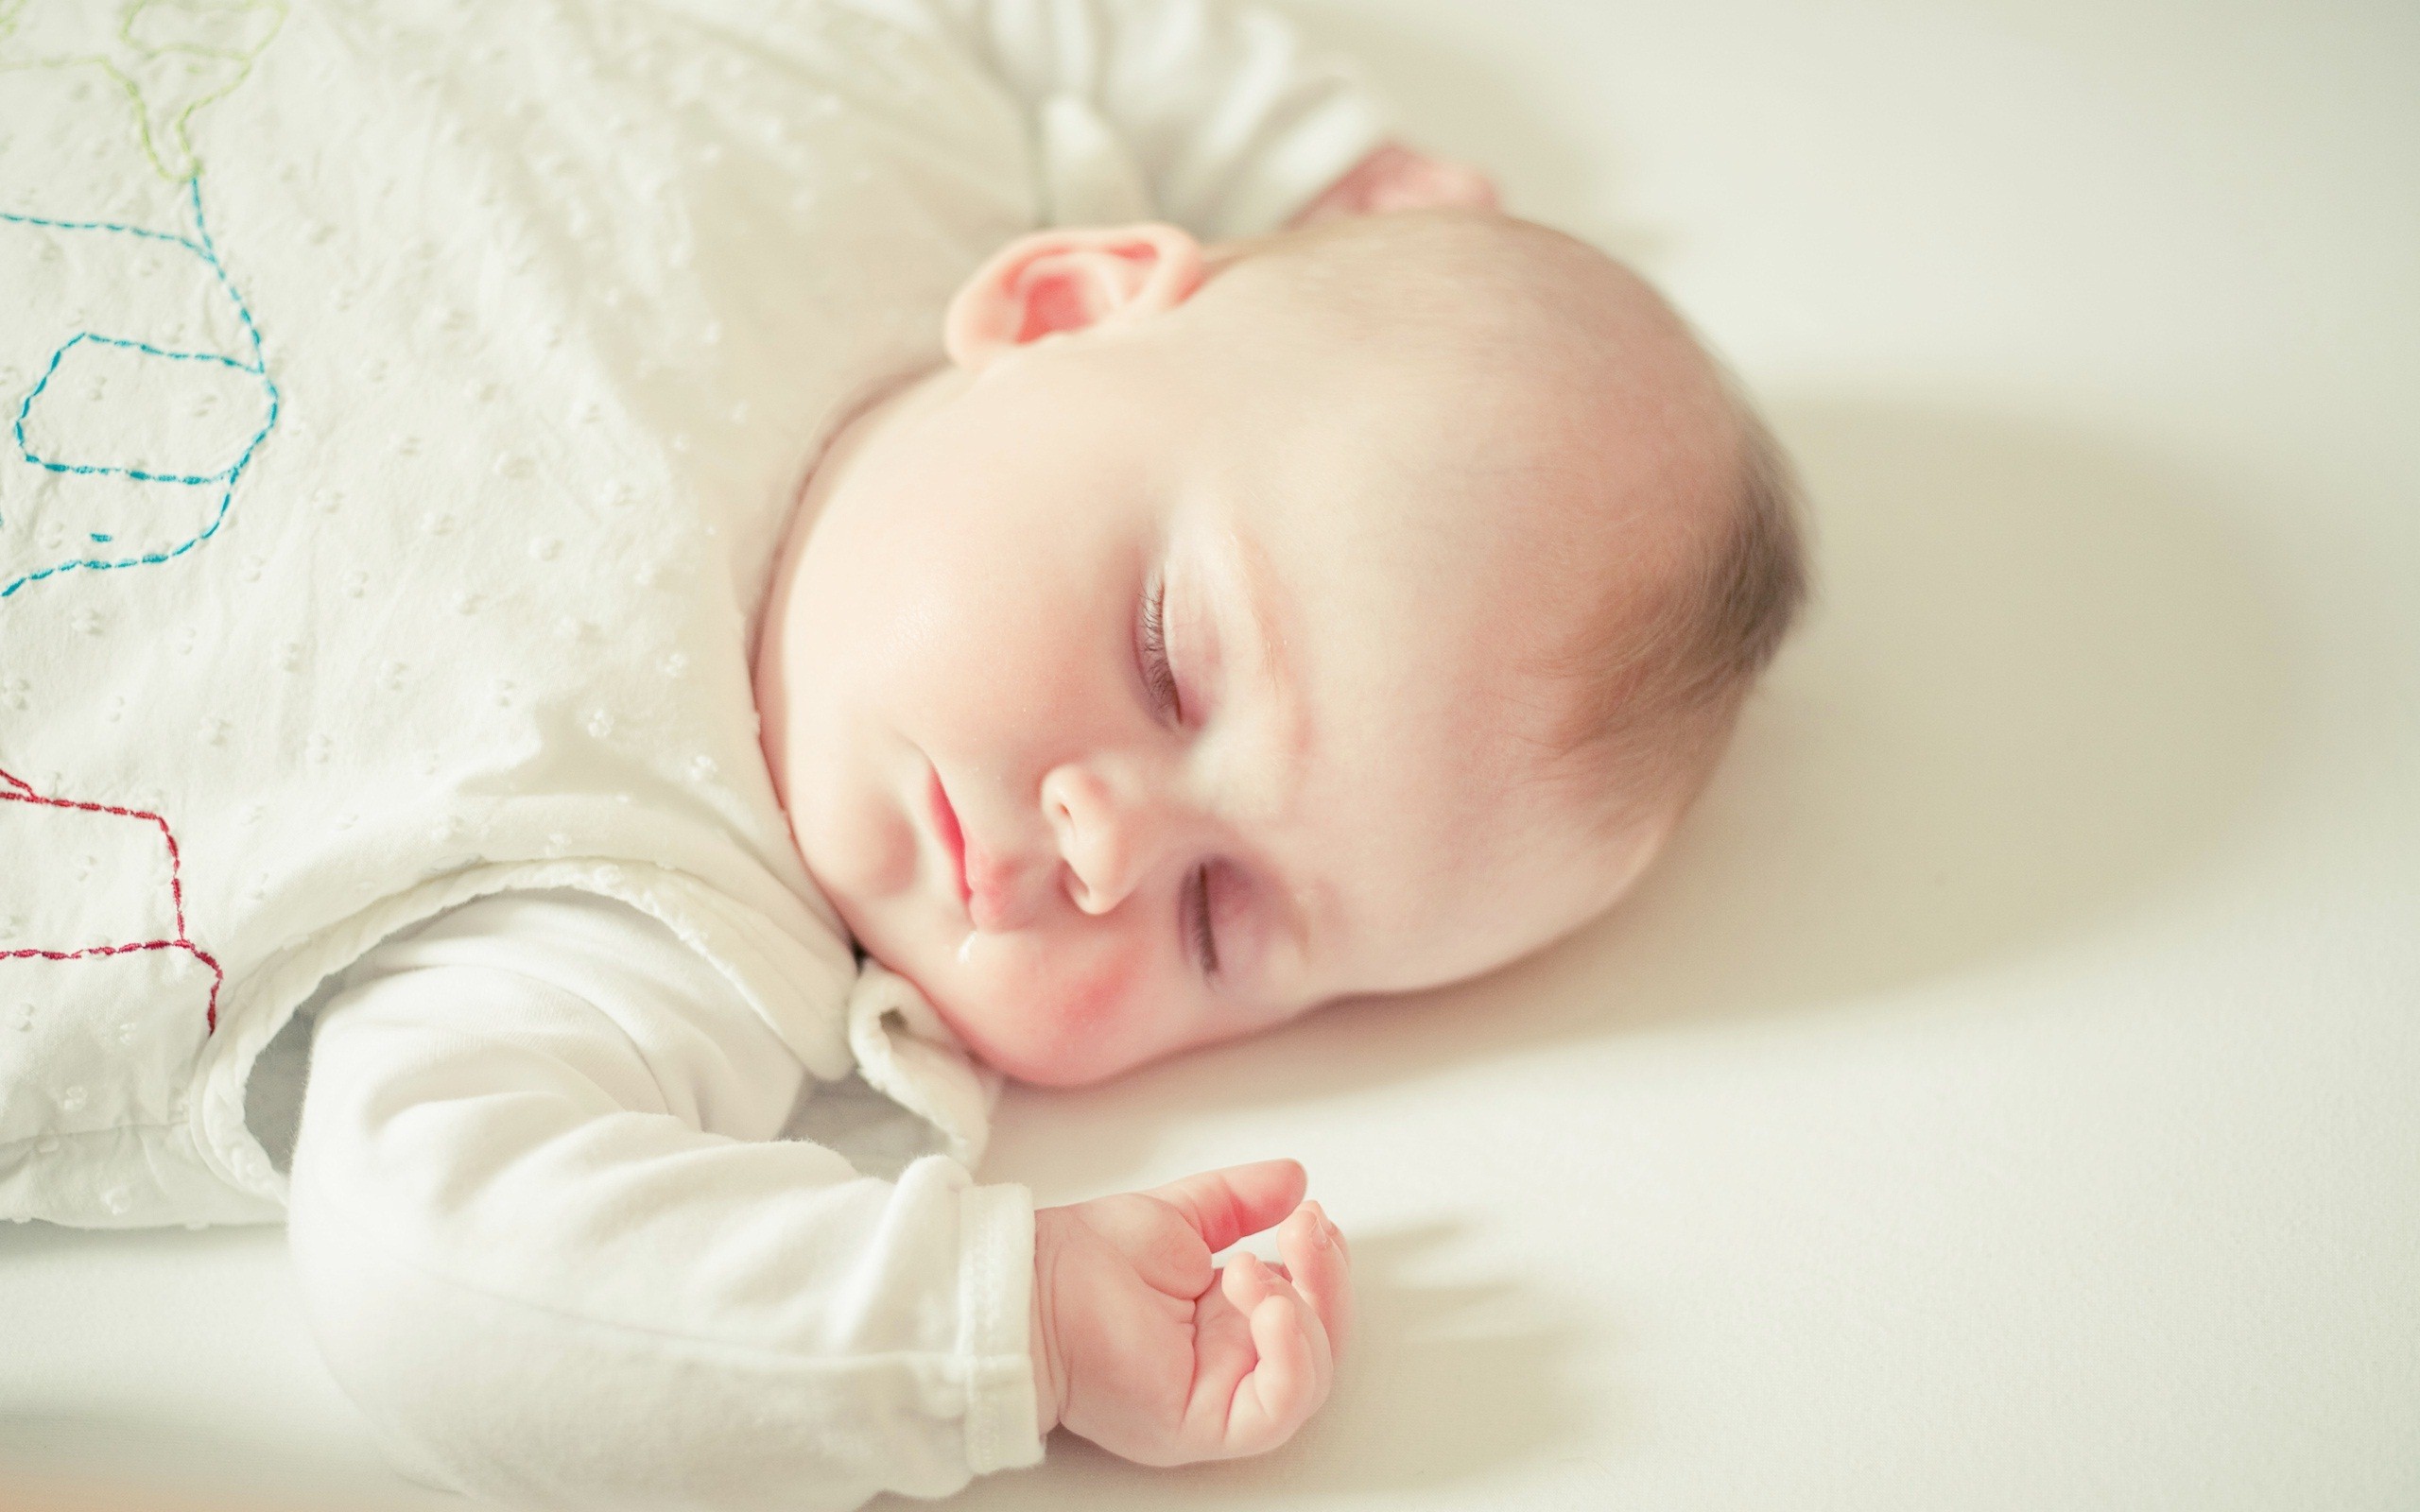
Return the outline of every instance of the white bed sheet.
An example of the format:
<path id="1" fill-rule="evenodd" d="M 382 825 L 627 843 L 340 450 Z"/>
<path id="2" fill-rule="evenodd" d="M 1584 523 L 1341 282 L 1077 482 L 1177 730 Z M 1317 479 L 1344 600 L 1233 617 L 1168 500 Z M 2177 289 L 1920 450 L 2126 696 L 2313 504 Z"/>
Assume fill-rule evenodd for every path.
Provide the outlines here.
<path id="1" fill-rule="evenodd" d="M 1338 1008 L 1291 1031 L 1082 1094 L 1012 1094 L 988 1172 L 1059 1200 L 1267 1154 L 1300 1156 L 1357 1253 L 1366 1326 L 1329 1411 L 1268 1460 L 1160 1474 L 1061 1442 L 1045 1467 L 978 1485 L 966 1508 L 1975 1508 L 2407 1509 L 2420 1505 L 2420 12 L 2395 0 L 2261 8 L 2067 0 L 1662 6 L 1597 0 L 1305 0 L 1297 13 L 1364 54 L 1419 139 L 1497 168 L 1516 208 L 1600 240 L 1657 276 L 1768 399 L 1819 500 L 1824 595 L 1667 867 L 1616 919 L 1494 979 L 1417 1001 Z M 393 1480 L 310 1352 L 274 1231 L 88 1235 L 29 1227 L 0 1234 L 0 1468 L 141 1474 L 268 1502 L 450 1505 Z"/>

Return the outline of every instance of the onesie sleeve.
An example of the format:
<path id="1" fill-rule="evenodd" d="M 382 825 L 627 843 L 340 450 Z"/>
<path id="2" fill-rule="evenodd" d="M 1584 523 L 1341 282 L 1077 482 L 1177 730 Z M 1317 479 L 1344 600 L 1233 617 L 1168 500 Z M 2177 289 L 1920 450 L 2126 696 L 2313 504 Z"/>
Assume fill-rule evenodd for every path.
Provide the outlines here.
<path id="1" fill-rule="evenodd" d="M 579 895 L 523 893 L 480 901 L 381 947 L 342 978 L 317 1028 L 291 1184 L 290 1244 L 306 1310 L 330 1368 L 408 1472 L 506 1504 L 552 1507 L 848 1508 L 885 1489 L 928 1498 L 1041 1455 L 1028 1342 L 1033 1214 L 1022 1187 L 976 1185 L 958 1162 L 926 1157 L 890 1182 L 862 1177 L 833 1150 L 778 1137 L 808 1079 L 801 1066 L 700 955 L 634 907 Z"/>
<path id="2" fill-rule="evenodd" d="M 1262 233 L 1281 226 L 1383 142 L 1386 124 L 1374 95 L 1344 60 L 1307 46 L 1286 19 L 1264 7 L 1208 0 L 937 0 L 990 69 L 1038 113 L 1071 97 L 1098 114 L 1124 146 L 1160 215 L 1210 239 Z"/>

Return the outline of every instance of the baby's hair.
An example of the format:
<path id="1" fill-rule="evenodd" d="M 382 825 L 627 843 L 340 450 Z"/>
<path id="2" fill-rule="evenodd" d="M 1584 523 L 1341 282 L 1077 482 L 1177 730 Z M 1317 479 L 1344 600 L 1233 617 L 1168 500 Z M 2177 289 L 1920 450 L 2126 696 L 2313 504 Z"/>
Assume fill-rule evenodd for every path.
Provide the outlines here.
<path id="1" fill-rule="evenodd" d="M 1211 249 L 1212 276 L 1250 264 L 1293 270 L 1286 282 L 1321 309 L 1354 322 L 1357 338 L 1411 337 L 1434 351 L 1450 342 L 1499 373 L 1551 366 L 1564 391 L 1631 407 L 1632 437 L 1599 425 L 1601 443 L 1646 445 L 1667 518 L 1631 531 L 1598 528 L 1553 594 L 1573 629 L 1532 665 L 1564 711 L 1545 747 L 1540 776 L 1591 794 L 1604 833 L 1624 831 L 1684 805 L 1710 772 L 1750 688 L 1773 657 L 1809 594 L 1800 489 L 1790 461 L 1741 385 L 1671 306 L 1634 273 L 1585 242 L 1535 223 L 1481 212 L 1436 211 L 1337 219 Z M 1529 472 L 1527 490 L 1578 498 L 1583 523 L 1636 520 L 1648 510 L 1587 470 L 1557 466 Z M 1629 563 L 1588 552 L 1620 551 L 1670 561 L 1643 595 Z M 1660 362 L 1669 382 L 1643 387 L 1638 364 Z"/>
<path id="2" fill-rule="evenodd" d="M 1709 355 L 1734 436 L 1728 472 L 1691 556 L 1652 606 L 1643 609 L 1610 592 L 1583 611 L 1581 628 L 1547 665 L 1572 692 L 1552 751 L 1568 774 L 1615 798 L 1661 806 L 1687 799 L 1709 774 L 1750 689 L 1774 657 L 1804 607 L 1809 593 L 1801 489 L 1792 462 L 1735 376 Z M 1616 802 L 1603 813 L 1612 825 L 1634 819 L 1639 802 Z"/>

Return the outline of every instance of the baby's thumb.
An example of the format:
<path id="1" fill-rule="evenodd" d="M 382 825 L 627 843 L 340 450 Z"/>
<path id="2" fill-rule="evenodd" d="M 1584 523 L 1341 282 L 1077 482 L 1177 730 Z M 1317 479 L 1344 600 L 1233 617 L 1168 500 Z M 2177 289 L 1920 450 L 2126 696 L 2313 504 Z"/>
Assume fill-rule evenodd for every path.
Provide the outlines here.
<path id="1" fill-rule="evenodd" d="M 1301 1202 L 1307 1187 L 1307 1176 L 1300 1163 L 1288 1159 L 1245 1164 L 1190 1176 L 1154 1190 L 1149 1194 L 1175 1206 L 1213 1253 L 1281 1222 Z"/>

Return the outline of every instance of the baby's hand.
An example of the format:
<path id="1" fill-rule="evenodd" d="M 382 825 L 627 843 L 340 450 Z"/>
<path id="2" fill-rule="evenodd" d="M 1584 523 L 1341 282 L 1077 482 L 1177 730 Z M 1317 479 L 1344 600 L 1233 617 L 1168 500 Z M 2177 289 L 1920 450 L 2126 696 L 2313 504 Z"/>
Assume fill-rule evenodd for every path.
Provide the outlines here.
<path id="1" fill-rule="evenodd" d="M 1291 224 L 1299 226 L 1341 216 L 1426 208 L 1498 209 L 1499 197 L 1492 179 L 1474 167 L 1429 157 L 1401 144 L 1390 142 L 1378 147 L 1299 214 Z"/>
<path id="2" fill-rule="evenodd" d="M 1259 1453 L 1285 1442 L 1325 1400 L 1351 1314 L 1350 1260 L 1341 1235 L 1314 1203 L 1303 1202 L 1305 1174 L 1296 1162 L 1278 1160 L 1197 1175 L 1144 1194 L 1124 1194 L 1037 1211 L 1033 1344 L 1042 1433 L 1060 1425 L 1132 1461 L 1158 1466 Z M 1238 1251 L 1221 1271 L 1212 1263 L 1215 1253 L 1275 1224 L 1281 1267 Z"/>

